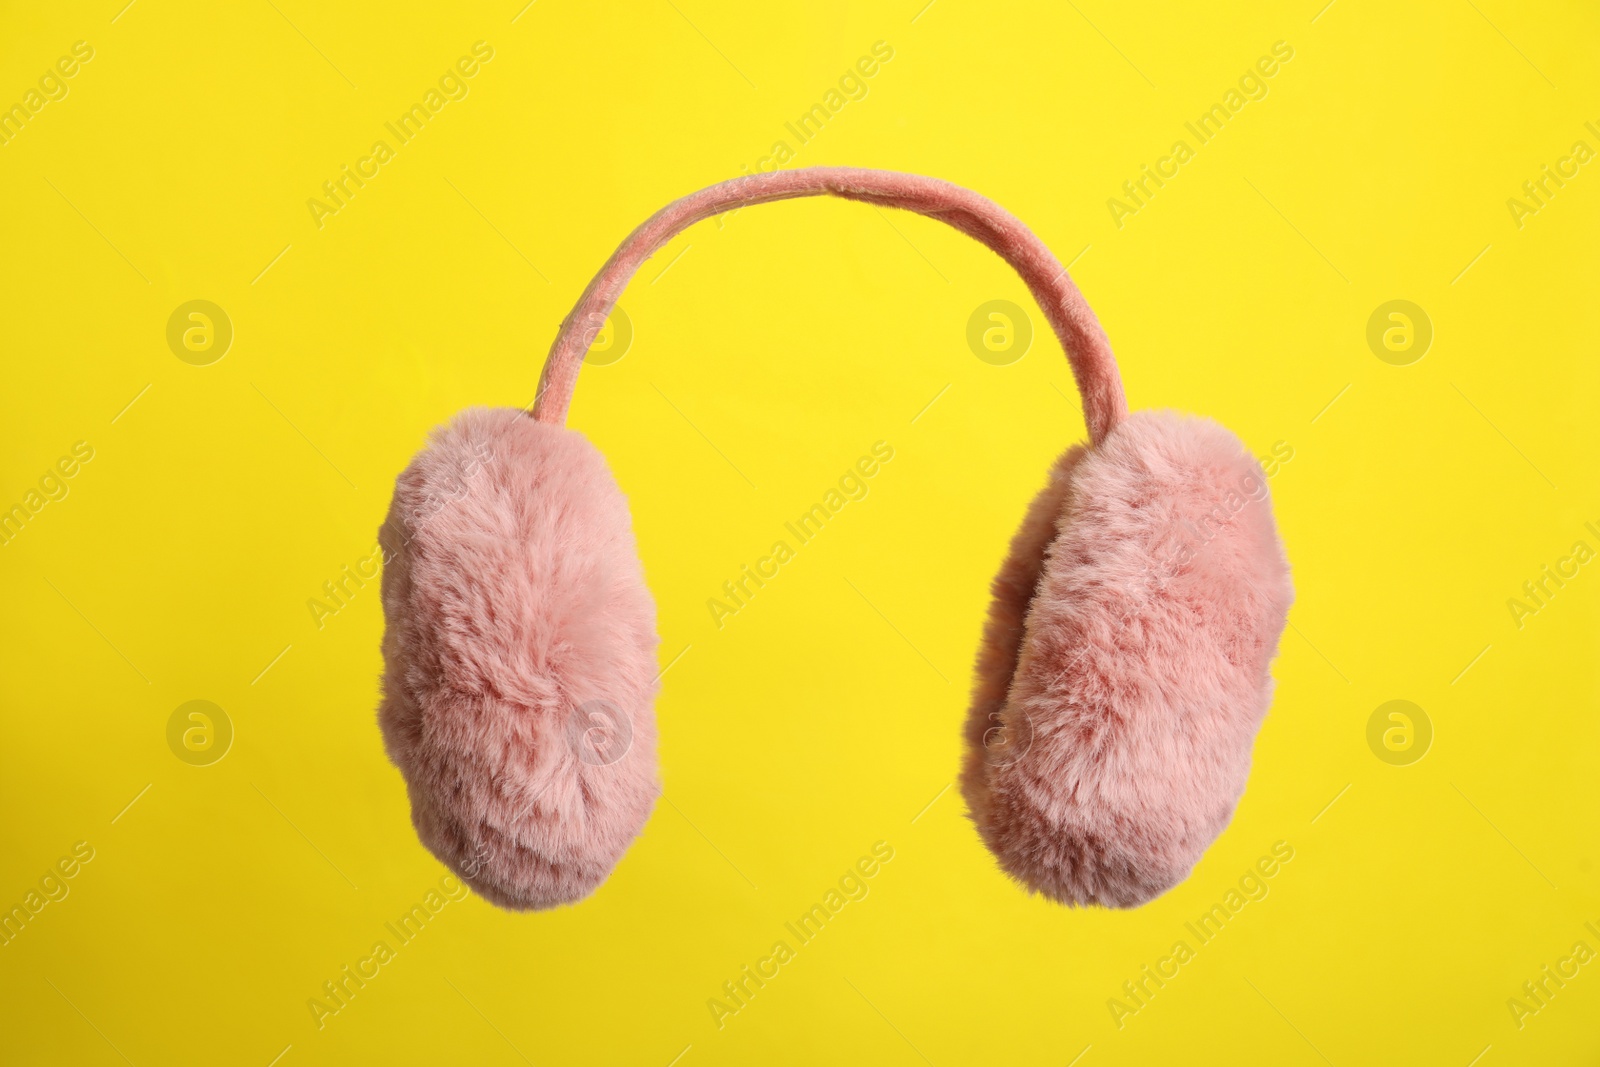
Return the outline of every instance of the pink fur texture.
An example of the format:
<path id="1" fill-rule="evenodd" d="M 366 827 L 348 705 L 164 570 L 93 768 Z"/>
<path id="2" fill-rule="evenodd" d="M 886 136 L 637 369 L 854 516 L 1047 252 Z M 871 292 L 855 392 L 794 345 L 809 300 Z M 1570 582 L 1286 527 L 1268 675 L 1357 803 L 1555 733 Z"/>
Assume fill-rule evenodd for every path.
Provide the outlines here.
<path id="1" fill-rule="evenodd" d="M 1262 470 L 1236 438 L 1212 421 L 1143 411 L 1123 420 L 1096 449 L 1066 452 L 1029 511 L 997 578 L 966 730 L 968 753 L 961 781 L 972 819 L 1005 870 L 1033 890 L 1061 903 L 1132 907 L 1154 898 L 1181 881 L 1231 818 L 1248 776 L 1253 742 L 1272 697 L 1271 665 L 1293 593 Z"/>
<path id="2" fill-rule="evenodd" d="M 657 686 L 655 611 L 644 581 L 625 500 L 599 452 L 578 432 L 537 422 L 520 410 L 474 408 L 437 432 L 401 475 L 380 538 L 385 554 L 382 594 L 386 619 L 384 695 L 378 716 L 389 754 L 406 779 L 415 826 L 424 844 L 488 901 L 514 910 L 545 908 L 582 899 L 602 882 L 643 827 L 658 793 L 653 699 Z"/>

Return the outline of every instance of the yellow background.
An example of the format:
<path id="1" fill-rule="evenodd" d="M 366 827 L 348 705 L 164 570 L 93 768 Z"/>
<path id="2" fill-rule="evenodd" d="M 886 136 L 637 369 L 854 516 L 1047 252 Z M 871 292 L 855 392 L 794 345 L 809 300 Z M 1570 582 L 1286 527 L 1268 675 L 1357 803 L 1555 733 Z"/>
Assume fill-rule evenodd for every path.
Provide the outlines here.
<path id="1" fill-rule="evenodd" d="M 0 508 L 17 504 L 78 440 L 95 455 L 0 553 L 0 905 L 10 909 L 80 840 L 96 854 L 0 955 L 0 1057 L 8 1063 L 792 1063 L 1581 1064 L 1600 1054 L 1600 963 L 1589 963 L 1519 1028 L 1506 1002 L 1600 926 L 1595 643 L 1600 567 L 1592 562 L 1519 628 L 1506 602 L 1600 523 L 1593 448 L 1600 163 L 1591 163 L 1520 229 L 1505 202 L 1600 123 L 1599 16 L 1579 2 L 1139 4 L 834 3 L 776 10 L 732 3 L 351 5 L 103 0 L 93 4 L 3 5 L 0 102 L 16 101 L 79 39 L 95 55 L 0 154 L 4 222 Z M 877 40 L 895 53 L 790 164 L 860 164 L 940 175 L 990 195 L 1029 223 L 1072 269 L 1118 350 L 1131 404 L 1215 416 L 1263 456 L 1279 441 L 1294 453 L 1270 483 L 1298 589 L 1251 781 L 1233 823 L 1184 885 L 1136 912 L 1071 911 L 1030 898 L 996 872 L 949 785 L 989 577 L 1049 460 L 1084 433 L 1066 364 L 1045 332 L 1019 363 L 990 367 L 966 348 L 967 315 L 992 298 L 1033 306 L 1001 261 L 937 222 L 832 201 L 772 205 L 692 230 L 646 267 L 624 298 L 636 335 L 622 361 L 585 371 L 570 422 L 602 447 L 628 496 L 661 621 L 663 802 L 608 884 L 581 906 L 531 916 L 451 903 L 320 1031 L 307 1005 L 445 873 L 418 843 L 374 722 L 382 615 L 375 583 L 317 628 L 306 602 L 371 550 L 396 475 L 434 427 L 468 404 L 527 404 L 555 326 L 618 239 L 667 200 L 755 165 Z M 855 501 L 719 631 L 705 604 L 880 439 L 896 453 Z M 706 1005 L 880 839 L 895 859 L 720 1030 Z M 495 58 L 322 229 L 305 206 L 480 39 Z M 1107 1005 L 1279 840 L 1295 854 L 1254 901 L 1120 1029 Z M 1106 205 L 1280 39 L 1295 57 L 1120 230 Z M 1392 298 L 1424 307 L 1436 336 L 1419 363 L 1391 367 L 1366 346 L 1367 318 Z M 190 767 L 167 748 L 168 716 L 194 698 L 223 707 L 236 735 L 220 763 Z M 167 347 L 167 318 L 192 298 L 225 308 L 236 337 L 219 363 L 191 367 Z M 1422 706 L 1435 733 L 1422 761 L 1393 767 L 1367 747 L 1367 718 L 1391 698 Z"/>

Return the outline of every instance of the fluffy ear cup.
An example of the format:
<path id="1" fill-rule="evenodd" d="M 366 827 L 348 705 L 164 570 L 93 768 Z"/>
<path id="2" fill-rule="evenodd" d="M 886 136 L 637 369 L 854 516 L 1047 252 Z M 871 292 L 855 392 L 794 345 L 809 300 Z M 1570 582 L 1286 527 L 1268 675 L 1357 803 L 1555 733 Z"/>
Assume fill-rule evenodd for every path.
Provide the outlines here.
<path id="1" fill-rule="evenodd" d="M 1095 449 L 1073 448 L 1058 460 L 1013 541 L 995 584 L 966 731 L 967 751 L 961 782 L 971 817 L 1004 870 L 1031 889 L 1064 904 L 1133 907 L 1179 884 L 1230 820 L 1249 774 L 1253 741 L 1272 697 L 1270 667 L 1294 595 L 1261 467 L 1232 434 L 1209 420 L 1143 411 L 1125 418 Z"/>
<path id="2" fill-rule="evenodd" d="M 642 828 L 659 792 L 652 702 L 657 688 L 655 609 L 644 582 L 625 500 L 600 454 L 580 433 L 536 421 L 520 410 L 474 408 L 437 432 L 400 476 L 380 537 L 385 563 L 381 589 L 385 615 L 383 698 L 378 716 L 389 755 L 405 776 L 416 830 L 425 845 L 485 898 L 502 907 L 525 910 L 576 902 L 601 884 Z"/>

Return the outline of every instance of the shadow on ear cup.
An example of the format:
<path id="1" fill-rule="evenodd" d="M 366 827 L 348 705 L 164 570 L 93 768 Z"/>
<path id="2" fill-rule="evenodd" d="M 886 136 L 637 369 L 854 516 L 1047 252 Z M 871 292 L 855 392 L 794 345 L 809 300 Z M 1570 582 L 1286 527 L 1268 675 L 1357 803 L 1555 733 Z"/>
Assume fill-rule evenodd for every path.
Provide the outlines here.
<path id="1" fill-rule="evenodd" d="M 1128 417 L 1093 450 L 1072 449 L 1055 463 L 1050 482 L 1034 501 L 997 577 L 966 729 L 967 754 L 961 782 L 972 820 L 1004 870 L 1032 890 L 1064 904 L 1130 907 L 1145 903 L 1181 882 L 1230 820 L 1249 773 L 1253 741 L 1272 698 L 1270 666 L 1294 596 L 1262 469 L 1234 436 L 1210 420 L 1145 411 Z"/>
<path id="2" fill-rule="evenodd" d="M 1051 465 L 1047 483 L 1032 500 L 991 588 L 992 599 L 977 660 L 973 693 L 966 725 L 961 785 L 972 817 L 981 828 L 989 822 L 988 764 L 1006 762 L 1013 753 L 1023 751 L 1031 741 L 1026 720 L 1018 718 L 1015 730 L 1009 730 L 1004 712 L 1008 695 L 1021 655 L 1028 613 L 1042 575 L 1048 549 L 1055 540 L 1070 490 L 1072 471 L 1086 453 L 1086 445 L 1074 445 Z"/>
<path id="3" fill-rule="evenodd" d="M 648 820 L 658 789 L 653 699 L 657 688 L 655 609 L 644 582 L 625 499 L 598 451 L 578 432 L 536 422 L 520 410 L 473 408 L 440 429 L 400 476 L 380 538 L 384 554 L 385 666 L 379 720 L 389 755 L 405 776 L 416 830 L 425 845 L 487 900 L 514 910 L 545 908 L 581 900 L 604 880 Z"/>

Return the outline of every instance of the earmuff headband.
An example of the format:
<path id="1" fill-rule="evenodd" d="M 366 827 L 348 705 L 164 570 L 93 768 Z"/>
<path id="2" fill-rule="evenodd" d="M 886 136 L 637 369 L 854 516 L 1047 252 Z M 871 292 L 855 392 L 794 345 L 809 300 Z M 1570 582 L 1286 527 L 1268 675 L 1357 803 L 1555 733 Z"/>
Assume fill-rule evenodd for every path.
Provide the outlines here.
<path id="1" fill-rule="evenodd" d="M 382 531 L 385 679 L 379 719 L 389 754 L 405 776 L 419 838 L 488 901 L 520 911 L 576 902 L 598 888 L 644 828 L 660 792 L 654 700 L 660 684 L 655 605 L 646 586 L 625 495 L 598 449 L 579 431 L 562 426 L 585 353 L 632 275 L 654 251 L 693 223 L 747 204 L 824 194 L 919 212 L 950 224 L 996 251 L 1022 276 L 1063 345 L 1073 370 L 1093 447 L 1071 446 L 1053 465 L 996 576 L 966 724 L 961 786 L 971 820 L 1003 869 L 1031 890 L 1067 904 L 1136 907 L 1180 883 L 1230 820 L 1249 774 L 1253 741 L 1272 698 L 1271 666 L 1294 594 L 1260 464 L 1240 440 L 1213 421 L 1162 411 L 1127 412 L 1117 366 L 1099 324 L 1057 260 L 1019 221 L 983 197 L 943 181 L 870 169 L 822 168 L 745 176 L 671 203 L 627 237 L 591 283 L 557 334 L 533 409 L 471 407 L 439 430 L 400 476 Z"/>
<path id="2" fill-rule="evenodd" d="M 785 199 L 826 195 L 913 211 L 943 221 L 986 245 L 1009 263 L 1027 285 L 1064 348 L 1082 398 L 1084 416 L 1091 441 L 1097 446 L 1128 413 L 1117 364 L 1098 320 L 1056 257 L 1024 224 L 989 199 L 952 183 L 922 176 L 864 168 L 818 167 L 750 175 L 719 183 L 671 203 L 642 224 L 617 248 L 565 319 L 547 357 L 532 415 L 538 422 L 563 425 L 584 355 L 625 287 L 639 267 L 673 237 L 695 223 L 740 207 Z"/>

